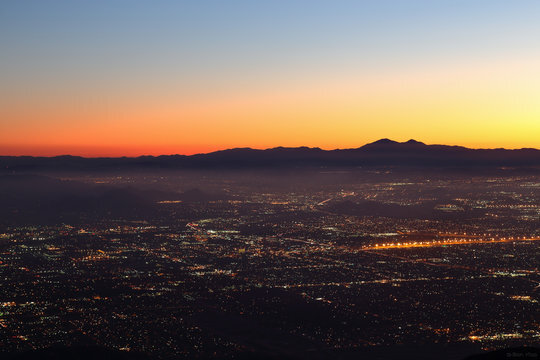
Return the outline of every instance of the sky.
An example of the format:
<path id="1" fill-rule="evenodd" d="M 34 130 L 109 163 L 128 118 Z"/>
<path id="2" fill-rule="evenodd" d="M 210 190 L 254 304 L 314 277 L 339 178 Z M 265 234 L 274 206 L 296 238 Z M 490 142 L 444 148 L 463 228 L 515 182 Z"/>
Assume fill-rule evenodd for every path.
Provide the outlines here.
<path id="1" fill-rule="evenodd" d="M 0 155 L 37 155 L 126 156 L 198 153 L 236 147 L 269 148 L 279 146 L 307 146 L 328 149 L 358 147 L 381 138 L 405 141 L 412 138 L 430 144 L 462 145 L 474 148 L 540 148 L 540 1 L 536 0 L 259 0 L 174 0 L 1 0 L 0 5 Z"/>

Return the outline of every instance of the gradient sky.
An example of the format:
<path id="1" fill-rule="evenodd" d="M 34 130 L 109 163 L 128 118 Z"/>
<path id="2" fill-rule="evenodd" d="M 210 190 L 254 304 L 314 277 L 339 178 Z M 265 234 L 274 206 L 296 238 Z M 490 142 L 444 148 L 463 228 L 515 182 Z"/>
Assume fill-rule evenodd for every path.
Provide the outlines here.
<path id="1" fill-rule="evenodd" d="M 1 0 L 0 5 L 0 155 L 46 155 L 69 154 L 89 156 L 194 153 L 233 147 L 315 146 L 328 149 L 357 147 L 383 137 L 403 141 L 413 138 L 428 143 L 456 144 L 472 147 L 540 147 L 540 1 L 536 0 L 334 0 L 245 0 L 144 1 L 140 0 Z"/>

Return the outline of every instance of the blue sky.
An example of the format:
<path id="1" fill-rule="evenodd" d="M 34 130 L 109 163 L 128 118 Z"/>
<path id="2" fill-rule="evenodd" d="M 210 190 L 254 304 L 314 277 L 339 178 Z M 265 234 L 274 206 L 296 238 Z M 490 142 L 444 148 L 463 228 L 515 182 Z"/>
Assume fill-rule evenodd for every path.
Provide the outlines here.
<path id="1" fill-rule="evenodd" d="M 152 106 L 185 108 L 185 102 L 207 99 L 207 106 L 227 101 L 228 96 L 245 97 L 248 104 L 253 94 L 276 94 L 294 90 L 294 96 L 309 96 L 315 87 L 332 83 L 331 97 L 351 97 L 357 89 L 352 89 L 352 82 L 374 84 L 392 74 L 397 77 L 441 77 L 441 86 L 445 84 L 444 73 L 467 73 L 462 80 L 465 85 L 474 77 L 475 68 L 494 66 L 494 77 L 500 77 L 498 98 L 504 98 L 504 83 L 518 84 L 537 75 L 532 64 L 540 54 L 540 1 L 421 0 L 333 1 L 280 1 L 129 1 L 125 0 L 69 1 L 50 0 L 44 1 L 5 0 L 0 3 L 0 91 L 2 108 L 0 127 L 13 144 L 23 146 L 22 138 L 33 133 L 28 129 L 49 127 L 69 129 L 75 138 L 92 122 L 101 123 L 108 108 L 121 109 L 131 99 L 130 108 L 148 98 L 148 106 L 136 112 L 151 114 Z M 531 122 L 518 111 L 524 104 L 508 103 L 508 119 L 492 120 L 494 124 L 512 120 L 524 127 Z M 172 110 L 168 114 L 136 120 L 161 125 L 164 131 L 173 131 L 175 127 L 159 119 L 176 116 Z M 357 129 L 350 114 L 365 120 L 368 113 L 358 107 L 343 118 L 343 128 Z M 249 138 L 239 137 L 219 144 L 211 137 L 205 146 L 251 145 Z M 305 138 L 298 133 L 298 145 L 333 146 L 313 136 Z M 328 110 L 329 126 L 340 116 L 340 102 L 334 99 L 336 111 Z M 485 81 L 482 98 L 492 95 L 485 73 L 473 83 Z M 379 113 L 376 117 L 392 128 L 394 115 Z M 201 120 L 195 116 L 181 118 L 179 114 L 177 127 Z M 290 121 L 293 115 L 283 102 L 275 107 Z M 237 115 L 234 111 L 221 119 L 217 113 L 211 116 L 220 124 Z M 386 101 L 389 107 L 396 100 L 390 88 Z M 414 126 L 405 138 L 422 136 L 421 127 L 414 136 Z M 382 127 L 364 138 L 375 138 L 384 132 Z M 276 145 L 297 143 L 289 139 L 276 139 Z M 112 115 L 106 115 L 107 124 L 121 123 Z M 489 113 L 480 113 L 484 126 L 489 123 Z M 504 145 L 501 134 L 490 143 Z M 526 105 L 534 107 L 531 113 L 536 114 L 538 109 L 532 99 Z M 433 136 L 423 140 L 443 141 L 443 137 Z M 20 109 L 36 108 L 34 116 Z M 259 141 L 260 146 L 271 146 L 272 141 Z M 279 126 L 281 119 L 264 120 Z M 471 141 L 457 137 L 454 142 L 466 143 Z M 134 143 L 140 139 L 135 136 L 125 143 Z M 178 147 L 187 142 L 179 137 Z M 512 147 L 520 141 L 516 134 Z M 534 89 L 528 82 L 523 88 Z M 524 138 L 527 145 L 537 145 Z M 502 134 L 509 125 L 498 130 Z M 260 115 L 254 111 L 252 119 Z"/>

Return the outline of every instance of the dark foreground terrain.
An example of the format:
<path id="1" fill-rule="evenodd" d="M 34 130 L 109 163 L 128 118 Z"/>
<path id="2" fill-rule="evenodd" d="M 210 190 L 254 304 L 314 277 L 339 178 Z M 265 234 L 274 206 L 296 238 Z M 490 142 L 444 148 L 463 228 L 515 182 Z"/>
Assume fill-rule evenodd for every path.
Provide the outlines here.
<path id="1" fill-rule="evenodd" d="M 308 359 L 384 359 L 409 360 L 448 359 L 481 360 L 530 359 L 538 359 L 540 355 L 539 348 L 526 347 L 508 348 L 489 352 L 483 351 L 463 358 L 461 354 L 470 349 L 466 347 L 456 348 L 450 348 L 442 346 L 424 346 L 422 347 L 401 347 L 366 349 L 367 350 L 317 353 L 313 352 L 291 356 L 272 355 L 263 353 L 246 352 L 227 357 L 225 359 L 251 360 L 260 359 L 289 359 L 293 360 Z M 56 347 L 8 355 L 5 360 L 153 360 L 148 356 L 143 354 L 96 347 Z M 206 357 L 210 358 L 219 359 L 214 357 Z"/>

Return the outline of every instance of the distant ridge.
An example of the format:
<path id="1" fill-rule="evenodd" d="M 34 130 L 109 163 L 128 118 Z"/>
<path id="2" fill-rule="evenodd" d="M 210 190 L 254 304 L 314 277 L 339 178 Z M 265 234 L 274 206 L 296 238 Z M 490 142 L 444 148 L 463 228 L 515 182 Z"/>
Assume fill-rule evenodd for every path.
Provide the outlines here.
<path id="1" fill-rule="evenodd" d="M 381 166 L 439 168 L 456 167 L 464 168 L 477 167 L 527 167 L 536 168 L 540 167 L 540 150 L 527 148 L 511 150 L 505 149 L 472 149 L 460 146 L 430 145 L 412 139 L 405 142 L 398 142 L 385 138 L 354 149 L 323 150 L 319 148 L 299 147 L 277 147 L 263 150 L 248 148 L 235 148 L 203 154 L 189 155 L 170 155 L 108 158 L 87 158 L 69 155 L 52 157 L 10 156 L 0 156 L 0 170 L 4 172 L 61 170 L 78 171 L 146 169 L 219 169 L 264 168 L 345 167 L 377 167 Z"/>

